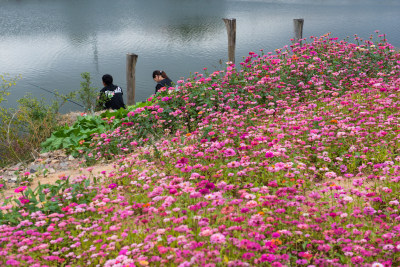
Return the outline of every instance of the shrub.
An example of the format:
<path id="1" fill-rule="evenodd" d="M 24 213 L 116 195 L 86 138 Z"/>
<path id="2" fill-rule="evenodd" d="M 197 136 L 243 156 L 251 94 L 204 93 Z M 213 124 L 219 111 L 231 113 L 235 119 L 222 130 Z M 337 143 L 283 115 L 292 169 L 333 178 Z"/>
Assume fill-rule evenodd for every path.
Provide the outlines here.
<path id="1" fill-rule="evenodd" d="M 81 77 L 85 80 L 80 83 L 81 85 L 81 89 L 77 91 L 78 99 L 82 101 L 84 108 L 85 112 L 91 111 L 92 112 L 95 110 L 98 93 L 97 88 L 93 87 L 91 87 L 91 77 L 89 72 L 83 72 L 82 74 L 81 72 Z"/>
<path id="2" fill-rule="evenodd" d="M 64 102 L 67 97 L 57 93 L 57 99 L 52 101 L 51 104 L 47 104 L 44 98 L 39 99 L 29 94 L 17 101 L 18 105 L 17 108 L 8 108 L 0 107 L 0 165 L 2 166 L 18 162 L 23 162 L 31 159 L 37 154 L 41 143 L 45 140 L 59 127 L 57 121 L 59 114 L 58 112 L 60 104 Z M 6 90 L 15 84 L 18 78 L 10 79 L 2 75 L 2 82 L 0 92 L 0 101 L 6 101 L 6 97 L 10 93 Z"/>

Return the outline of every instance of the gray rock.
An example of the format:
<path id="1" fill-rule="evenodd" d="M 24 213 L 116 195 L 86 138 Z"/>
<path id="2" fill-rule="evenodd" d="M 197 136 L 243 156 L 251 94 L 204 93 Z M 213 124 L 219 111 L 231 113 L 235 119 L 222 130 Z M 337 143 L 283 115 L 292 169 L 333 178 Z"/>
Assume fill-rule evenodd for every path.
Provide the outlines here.
<path id="1" fill-rule="evenodd" d="M 68 167 L 68 163 L 64 162 L 61 162 L 60 164 L 60 168 L 61 167 L 63 168 Z"/>
<path id="2" fill-rule="evenodd" d="M 40 165 L 34 164 L 30 166 L 30 170 L 32 170 L 30 172 L 32 173 L 38 171 L 40 167 Z"/>

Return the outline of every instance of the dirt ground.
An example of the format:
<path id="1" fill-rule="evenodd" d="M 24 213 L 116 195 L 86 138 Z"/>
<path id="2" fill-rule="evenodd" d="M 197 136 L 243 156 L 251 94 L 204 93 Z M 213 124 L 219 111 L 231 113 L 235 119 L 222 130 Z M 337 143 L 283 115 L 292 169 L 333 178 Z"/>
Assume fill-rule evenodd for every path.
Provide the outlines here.
<path id="1" fill-rule="evenodd" d="M 45 176 L 41 174 L 33 178 L 31 184 L 27 186 L 33 190 L 38 186 L 39 182 L 42 184 L 55 184 L 58 179 L 63 176 L 68 176 L 72 179 L 78 176 L 82 175 L 91 176 L 95 176 L 99 175 L 102 171 L 106 171 L 108 173 L 113 170 L 115 163 L 111 162 L 111 163 L 104 164 L 104 163 L 90 167 L 80 167 L 76 165 L 75 166 L 71 166 L 66 170 L 61 171 L 57 171 L 54 173 L 48 174 Z M 6 198 L 16 194 L 14 191 L 16 189 L 9 186 L 6 190 L 3 190 L 3 194 L 0 197 L 0 202 Z"/>

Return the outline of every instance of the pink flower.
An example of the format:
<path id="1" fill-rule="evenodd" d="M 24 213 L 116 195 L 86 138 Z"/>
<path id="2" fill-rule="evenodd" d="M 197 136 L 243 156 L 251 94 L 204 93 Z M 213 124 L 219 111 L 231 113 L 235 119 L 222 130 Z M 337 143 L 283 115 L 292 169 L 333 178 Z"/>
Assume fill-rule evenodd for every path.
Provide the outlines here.
<path id="1" fill-rule="evenodd" d="M 252 200 L 246 203 L 246 205 L 247 208 L 253 208 L 259 205 L 258 204 L 256 201 Z"/>
<path id="2" fill-rule="evenodd" d="M 180 169 L 182 170 L 180 171 L 185 172 L 190 172 L 192 169 L 192 167 L 188 166 L 186 166 Z"/>
<path id="3" fill-rule="evenodd" d="M 213 234 L 210 238 L 210 242 L 213 244 L 222 244 L 226 242 L 226 239 L 224 235 L 219 233 L 215 233 L 217 234 Z"/>
<path id="4" fill-rule="evenodd" d="M 201 231 L 199 235 L 202 236 L 210 236 L 212 234 L 212 230 L 210 229 L 205 229 Z"/>
<path id="5" fill-rule="evenodd" d="M 360 256 L 355 256 L 357 257 L 353 257 L 351 260 L 353 264 L 359 264 L 363 262 L 365 260 Z"/>
<path id="6" fill-rule="evenodd" d="M 22 186 L 17 188 L 13 191 L 16 193 L 19 193 L 24 191 L 27 187 L 28 186 Z"/>
<path id="7" fill-rule="evenodd" d="M 229 148 L 227 149 L 226 149 L 224 153 L 226 157 L 228 157 L 236 155 L 236 153 L 234 149 Z"/>

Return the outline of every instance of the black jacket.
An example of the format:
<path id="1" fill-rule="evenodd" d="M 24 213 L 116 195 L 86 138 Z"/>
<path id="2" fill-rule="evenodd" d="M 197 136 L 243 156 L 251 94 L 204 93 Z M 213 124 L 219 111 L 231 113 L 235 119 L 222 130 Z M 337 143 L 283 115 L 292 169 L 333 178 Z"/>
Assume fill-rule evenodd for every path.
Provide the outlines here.
<path id="1" fill-rule="evenodd" d="M 126 108 L 124 102 L 122 89 L 118 86 L 111 84 L 113 85 L 108 85 L 104 87 L 104 88 L 100 90 L 100 101 L 104 101 L 104 107 L 107 109 L 113 109 L 115 110 L 121 108 Z"/>
<path id="2" fill-rule="evenodd" d="M 155 88 L 155 93 L 157 93 L 158 92 L 160 88 L 165 87 L 171 87 L 172 85 L 172 81 L 168 78 L 166 78 L 162 80 L 158 83 L 157 84 Z"/>

